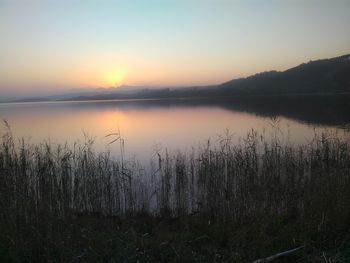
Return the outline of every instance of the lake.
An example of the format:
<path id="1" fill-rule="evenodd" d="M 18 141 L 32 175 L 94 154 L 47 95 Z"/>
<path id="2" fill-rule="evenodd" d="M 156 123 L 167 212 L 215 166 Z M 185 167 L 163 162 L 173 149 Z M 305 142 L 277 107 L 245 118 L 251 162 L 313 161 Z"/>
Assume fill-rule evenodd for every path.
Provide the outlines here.
<path id="1" fill-rule="evenodd" d="M 204 144 L 209 140 L 214 146 L 222 136 L 229 132 L 237 143 L 252 129 L 263 132 L 269 137 L 273 132 L 272 126 L 278 123 L 280 140 L 296 143 L 304 143 L 311 140 L 315 132 L 319 132 L 326 129 L 341 134 L 345 131 L 342 127 L 350 123 L 349 96 L 326 96 L 310 97 L 306 96 L 264 97 L 225 99 L 195 99 L 114 101 L 79 101 L 23 103 L 6 103 L 0 104 L 0 118 L 8 121 L 14 137 L 19 138 L 23 137 L 33 143 L 48 141 L 54 144 L 66 142 L 71 145 L 76 141 L 84 142 L 84 134 L 95 139 L 94 148 L 99 151 L 110 150 L 113 154 L 118 156 L 119 152 L 118 144 L 109 144 L 113 137 L 106 137 L 107 134 L 114 133 L 119 130 L 125 141 L 125 148 L 127 157 L 134 157 L 142 162 L 148 162 L 155 152 L 167 149 L 172 152 L 180 151 L 185 152 Z M 5 125 L 1 126 L 1 133 L 5 131 Z"/>

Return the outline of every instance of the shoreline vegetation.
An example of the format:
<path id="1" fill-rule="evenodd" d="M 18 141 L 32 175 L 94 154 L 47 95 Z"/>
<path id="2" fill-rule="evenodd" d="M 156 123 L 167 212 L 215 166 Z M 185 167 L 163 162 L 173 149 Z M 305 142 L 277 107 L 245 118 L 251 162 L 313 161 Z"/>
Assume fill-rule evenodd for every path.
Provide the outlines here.
<path id="1" fill-rule="evenodd" d="M 47 143 L 33 145 L 21 139 L 13 138 L 9 125 L 7 129 L 2 135 L 0 145 L 0 261 L 7 262 L 249 262 L 295 248 L 303 247 L 297 253 L 285 257 L 286 262 L 344 262 L 350 259 L 349 239 L 350 205 L 350 135 L 340 136 L 326 132 L 314 136 L 313 140 L 302 145 L 281 142 L 277 127 L 270 137 L 253 130 L 238 144 L 233 144 L 229 133 L 215 146 L 208 144 L 190 153 L 157 153 L 148 170 L 144 168 L 136 161 L 124 160 L 124 142 L 119 133 L 110 134 L 111 143 L 121 150 L 117 159 L 109 153 L 98 153 L 93 150 L 93 140 L 87 137 L 84 144 L 75 144 L 73 148 L 63 145 L 54 146 Z"/>

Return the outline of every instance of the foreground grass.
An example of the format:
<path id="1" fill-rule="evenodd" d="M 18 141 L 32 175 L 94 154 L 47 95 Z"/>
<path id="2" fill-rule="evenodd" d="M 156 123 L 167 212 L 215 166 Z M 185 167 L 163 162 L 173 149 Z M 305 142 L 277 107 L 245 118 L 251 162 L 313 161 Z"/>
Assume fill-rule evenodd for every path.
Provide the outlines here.
<path id="1" fill-rule="evenodd" d="M 239 144 L 232 144 L 230 136 L 224 137 L 216 148 L 209 144 L 189 154 L 159 154 L 157 160 L 152 162 L 150 169 L 145 170 L 135 162 L 125 161 L 123 157 L 123 142 L 116 136 L 116 142 L 120 142 L 121 158 L 117 161 L 107 153 L 94 153 L 91 139 L 70 149 L 67 145 L 54 147 L 48 144 L 32 145 L 21 140 L 16 142 L 9 131 L 3 135 L 0 148 L 0 261 L 9 262 L 237 262 L 248 262 L 299 246 L 305 246 L 299 252 L 285 259 L 291 262 L 345 262 L 350 260 L 349 238 L 350 206 L 350 143 L 347 137 L 326 133 L 316 136 L 310 143 L 299 146 L 281 142 L 276 132 L 269 140 L 253 131 Z"/>
<path id="2" fill-rule="evenodd" d="M 202 217 L 196 218 L 183 217 L 178 219 L 168 219 L 145 216 L 125 220 L 97 218 L 87 216 L 77 219 L 62 221 L 51 219 L 50 226 L 42 223 L 38 225 L 22 226 L 15 240 L 6 240 L 13 234 L 11 229 L 6 229 L 2 235 L 0 254 L 0 262 L 251 262 L 255 259 L 263 257 L 305 244 L 305 249 L 285 258 L 282 262 L 350 262 L 350 244 L 347 240 L 346 229 L 334 229 L 329 232 L 303 226 L 302 222 L 288 222 L 280 220 L 263 219 L 257 222 L 249 222 L 245 224 L 237 225 L 230 223 L 223 224 L 218 222 L 210 223 Z"/>

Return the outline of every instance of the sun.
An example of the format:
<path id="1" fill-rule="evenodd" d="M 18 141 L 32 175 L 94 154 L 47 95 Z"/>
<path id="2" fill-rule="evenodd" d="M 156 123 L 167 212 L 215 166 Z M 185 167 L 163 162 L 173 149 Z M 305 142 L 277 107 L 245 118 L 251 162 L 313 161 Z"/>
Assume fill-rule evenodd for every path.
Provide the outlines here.
<path id="1" fill-rule="evenodd" d="M 102 80 L 104 84 L 109 86 L 116 87 L 117 87 L 122 85 L 125 78 L 125 71 L 120 69 L 111 69 L 104 71 L 102 75 Z"/>

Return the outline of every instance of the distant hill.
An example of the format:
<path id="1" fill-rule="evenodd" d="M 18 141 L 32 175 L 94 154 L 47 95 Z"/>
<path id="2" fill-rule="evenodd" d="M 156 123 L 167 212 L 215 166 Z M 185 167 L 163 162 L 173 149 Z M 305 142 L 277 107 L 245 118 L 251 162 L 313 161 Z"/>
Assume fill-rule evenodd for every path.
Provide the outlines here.
<path id="1" fill-rule="evenodd" d="M 226 93 L 262 94 L 282 94 L 315 93 L 339 93 L 350 92 L 350 54 L 339 57 L 308 62 L 282 72 L 273 71 L 261 73 L 245 78 L 233 80 L 229 81 L 218 86 L 219 89 L 223 89 Z"/>
<path id="2" fill-rule="evenodd" d="M 216 97 L 239 96 L 263 95 L 312 94 L 331 94 L 350 93 L 350 54 L 342 56 L 328 59 L 324 59 L 308 62 L 284 71 L 272 71 L 260 73 L 244 78 L 236 79 L 217 85 L 208 86 L 159 88 L 145 87 L 98 89 L 89 92 L 89 91 L 44 98 L 26 98 L 18 101 L 69 100 L 94 100 L 139 99 L 189 98 L 202 97 Z"/>

